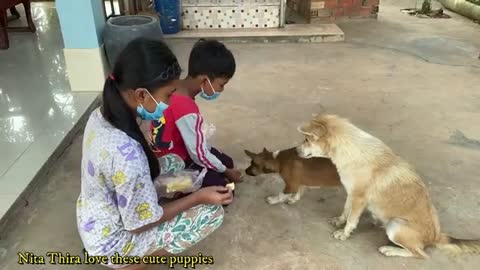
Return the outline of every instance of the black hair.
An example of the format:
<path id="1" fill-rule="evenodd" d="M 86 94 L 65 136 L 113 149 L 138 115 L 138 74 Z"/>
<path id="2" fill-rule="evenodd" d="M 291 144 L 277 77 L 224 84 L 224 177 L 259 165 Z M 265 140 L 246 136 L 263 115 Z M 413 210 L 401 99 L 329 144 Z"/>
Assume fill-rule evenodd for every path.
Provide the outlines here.
<path id="1" fill-rule="evenodd" d="M 179 78 L 181 70 L 176 57 L 165 43 L 161 41 L 142 38 L 138 38 L 129 43 L 118 56 L 112 73 L 107 79 L 104 86 L 102 112 L 106 120 L 135 140 L 139 142 L 147 156 L 152 180 L 160 174 L 160 169 L 158 161 L 141 130 L 136 120 L 136 115 L 119 93 L 130 89 L 145 88 L 151 93 L 160 87 L 164 86 Z"/>
<path id="2" fill-rule="evenodd" d="M 236 67 L 235 59 L 231 51 L 225 47 L 225 45 L 216 40 L 209 40 L 201 39 L 195 43 L 189 57 L 188 76 L 194 78 L 200 75 L 207 75 L 212 81 L 216 78 L 222 78 L 231 79 L 235 73 Z"/>

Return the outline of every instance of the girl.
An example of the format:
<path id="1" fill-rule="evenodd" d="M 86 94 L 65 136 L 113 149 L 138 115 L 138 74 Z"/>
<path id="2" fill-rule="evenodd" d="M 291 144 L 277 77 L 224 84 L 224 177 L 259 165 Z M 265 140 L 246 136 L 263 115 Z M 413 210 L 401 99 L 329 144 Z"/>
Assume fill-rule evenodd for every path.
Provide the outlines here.
<path id="1" fill-rule="evenodd" d="M 92 113 L 86 125 L 83 144 L 81 190 L 77 203 L 77 223 L 80 236 L 89 255 L 109 257 L 108 266 L 112 268 L 135 269 L 144 269 L 145 265 L 133 264 L 112 260 L 115 258 L 151 255 L 160 256 L 179 253 L 194 245 L 218 228 L 223 220 L 223 210 L 222 205 L 231 203 L 233 197 L 230 189 L 218 186 L 203 188 L 192 194 L 161 206 L 157 203 L 157 196 L 152 180 L 161 173 L 158 161 L 142 133 L 136 120 L 137 115 L 144 120 L 159 119 L 168 105 L 171 94 L 175 91 L 174 83 L 179 77 L 181 70 L 175 56 L 163 42 L 144 39 L 137 39 L 129 44 L 119 56 L 113 72 L 106 81 L 103 92 L 103 106 Z"/>

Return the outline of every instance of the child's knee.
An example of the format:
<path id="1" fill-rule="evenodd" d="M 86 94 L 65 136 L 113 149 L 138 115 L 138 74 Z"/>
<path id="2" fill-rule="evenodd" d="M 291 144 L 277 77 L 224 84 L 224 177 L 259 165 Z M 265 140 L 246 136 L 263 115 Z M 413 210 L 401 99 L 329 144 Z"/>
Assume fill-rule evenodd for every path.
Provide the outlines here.
<path id="1" fill-rule="evenodd" d="M 222 206 L 218 205 L 209 205 L 205 207 L 207 207 L 209 212 L 211 213 L 209 221 L 206 223 L 211 226 L 213 230 L 217 229 L 223 223 L 224 219 L 224 210 Z"/>
<path id="2" fill-rule="evenodd" d="M 227 168 L 232 169 L 234 168 L 234 163 L 233 159 L 226 155 L 224 155 L 225 157 L 225 162 L 224 164 Z"/>
<path id="3" fill-rule="evenodd" d="M 223 153 L 220 153 L 219 156 L 219 158 L 223 164 L 224 165 L 229 169 L 233 169 L 234 167 L 234 163 L 233 159 L 229 156 Z"/>
<path id="4" fill-rule="evenodd" d="M 215 206 L 212 206 L 214 212 L 213 215 L 214 218 L 217 217 L 222 219 L 223 222 L 224 214 L 224 208 L 222 206 L 218 205 L 213 205 Z"/>
<path id="5" fill-rule="evenodd" d="M 215 148 L 212 148 L 211 152 L 222 162 L 222 164 L 226 166 L 227 168 L 232 169 L 234 168 L 234 163 L 233 159 L 224 153 Z"/>
<path id="6" fill-rule="evenodd" d="M 224 176 L 224 175 L 212 170 L 209 170 L 203 180 L 202 187 L 217 186 L 224 186 L 229 183 L 228 182 Z"/>
<path id="7" fill-rule="evenodd" d="M 173 173 L 177 173 L 185 169 L 185 163 L 181 157 L 175 154 L 168 154 L 159 158 L 160 171 L 162 175 L 164 174 Z"/>

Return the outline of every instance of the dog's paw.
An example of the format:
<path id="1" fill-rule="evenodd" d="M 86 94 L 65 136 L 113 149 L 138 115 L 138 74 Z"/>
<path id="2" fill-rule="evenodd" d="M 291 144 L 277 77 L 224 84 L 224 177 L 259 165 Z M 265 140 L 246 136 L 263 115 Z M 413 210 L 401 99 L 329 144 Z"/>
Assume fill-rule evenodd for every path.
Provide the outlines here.
<path id="1" fill-rule="evenodd" d="M 280 201 L 279 201 L 277 196 L 269 196 L 267 197 L 266 198 L 266 202 L 271 205 L 274 205 L 280 203 Z"/>
<path id="2" fill-rule="evenodd" d="M 337 217 L 330 219 L 328 222 L 332 225 L 336 227 L 340 227 L 344 225 L 345 225 L 346 221 L 342 218 L 340 217 Z"/>
<path id="3" fill-rule="evenodd" d="M 296 201 L 297 203 L 299 199 L 294 198 L 290 198 L 286 200 L 287 204 L 292 205 L 296 203 Z"/>
<path id="4" fill-rule="evenodd" d="M 345 234 L 344 229 L 339 229 L 341 230 L 338 230 L 333 233 L 333 237 L 336 239 L 344 241 L 345 240 L 349 238 L 349 235 Z"/>
<path id="5" fill-rule="evenodd" d="M 390 246 L 383 246 L 378 248 L 379 252 L 388 257 L 398 256 L 398 254 L 399 248 Z"/>

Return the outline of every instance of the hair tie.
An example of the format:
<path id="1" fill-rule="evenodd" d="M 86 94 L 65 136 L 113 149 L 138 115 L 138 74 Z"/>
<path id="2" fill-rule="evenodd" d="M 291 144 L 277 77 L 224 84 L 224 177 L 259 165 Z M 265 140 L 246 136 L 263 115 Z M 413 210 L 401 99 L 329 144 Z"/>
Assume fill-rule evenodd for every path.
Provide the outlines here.
<path id="1" fill-rule="evenodd" d="M 110 80 L 115 81 L 115 76 L 112 74 L 110 74 L 109 77 Z"/>

